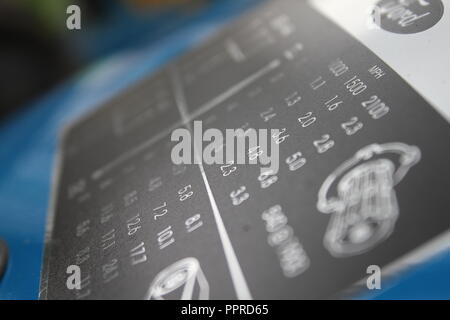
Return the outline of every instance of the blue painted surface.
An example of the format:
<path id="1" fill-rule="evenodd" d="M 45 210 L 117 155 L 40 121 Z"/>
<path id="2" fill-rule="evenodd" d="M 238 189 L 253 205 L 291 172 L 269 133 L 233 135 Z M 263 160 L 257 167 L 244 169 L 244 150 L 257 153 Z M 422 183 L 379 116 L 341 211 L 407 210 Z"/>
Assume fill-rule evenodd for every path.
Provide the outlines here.
<path id="1" fill-rule="evenodd" d="M 359 298 L 362 299 L 391 300 L 403 299 L 412 300 L 450 300 L 450 252 L 443 252 L 435 257 L 416 268 L 412 268 L 408 271 L 403 273 L 384 283 L 382 281 L 382 289 L 371 291 Z"/>
<path id="2" fill-rule="evenodd" d="M 8 268 L 4 277 L 0 282 L 0 299 L 37 299 L 43 248 L 43 241 L 48 207 L 51 189 L 51 179 L 60 131 L 63 126 L 145 75 L 155 70 L 168 61 L 199 41 L 226 21 L 252 4 L 262 0 L 224 0 L 216 3 L 206 11 L 188 21 L 182 21 L 184 27 L 171 36 L 151 42 L 151 46 L 139 45 L 130 50 L 115 55 L 96 64 L 39 100 L 29 108 L 0 125 L 0 236 L 6 240 L 10 250 L 10 259 Z M 450 265 L 450 255 L 445 255 L 431 262 L 425 267 L 407 275 L 376 295 L 366 296 L 365 298 L 395 299 L 400 298 L 450 298 L 450 277 L 448 273 Z M 144 38 L 139 37 L 139 43 Z"/>
<path id="3" fill-rule="evenodd" d="M 205 37 L 231 18 L 259 0 L 224 0 L 215 2 L 212 6 L 187 20 L 179 21 L 179 28 L 177 32 L 156 41 L 149 34 L 147 41 L 150 45 L 142 44 L 144 36 L 136 37 L 137 44 L 133 44 L 131 49 L 102 60 L 39 100 L 26 110 L 14 116 L 0 125 L 0 236 L 7 241 L 10 251 L 9 265 L 5 275 L 0 282 L 0 299 L 36 299 L 38 295 L 39 280 L 43 249 L 43 243 L 47 212 L 50 198 L 52 170 L 54 166 L 59 134 L 62 127 L 87 111 L 91 109 L 145 75 L 155 70 Z"/>

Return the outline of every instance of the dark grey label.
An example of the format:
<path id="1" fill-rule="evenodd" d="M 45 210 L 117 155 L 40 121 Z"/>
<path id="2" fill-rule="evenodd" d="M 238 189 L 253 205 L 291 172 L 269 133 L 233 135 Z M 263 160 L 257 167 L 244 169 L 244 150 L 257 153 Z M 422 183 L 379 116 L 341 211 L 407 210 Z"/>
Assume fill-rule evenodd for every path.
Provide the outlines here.
<path id="1" fill-rule="evenodd" d="M 226 31 L 156 74 L 141 81 L 68 131 L 62 144 L 62 162 L 56 196 L 53 232 L 47 246 L 42 285 L 42 298 L 61 299 L 129 298 L 134 299 L 222 299 L 231 298 L 284 299 L 333 297 L 365 277 L 374 265 L 383 268 L 449 229 L 448 196 L 450 171 L 449 124 L 429 104 L 373 52 L 302 1 L 270 1 L 235 23 Z M 273 137 L 279 145 L 279 172 L 262 175 L 259 165 L 197 165 L 174 166 L 171 160 L 171 131 L 202 119 L 204 129 L 280 129 L 280 134 Z M 81 272 L 81 289 L 74 289 L 70 271 L 77 265 Z"/>
<path id="2" fill-rule="evenodd" d="M 439 22 L 443 15 L 444 7 L 441 0 L 380 0 L 374 8 L 372 15 L 374 22 L 384 30 L 396 33 L 403 34 L 418 33 L 429 29 Z"/>

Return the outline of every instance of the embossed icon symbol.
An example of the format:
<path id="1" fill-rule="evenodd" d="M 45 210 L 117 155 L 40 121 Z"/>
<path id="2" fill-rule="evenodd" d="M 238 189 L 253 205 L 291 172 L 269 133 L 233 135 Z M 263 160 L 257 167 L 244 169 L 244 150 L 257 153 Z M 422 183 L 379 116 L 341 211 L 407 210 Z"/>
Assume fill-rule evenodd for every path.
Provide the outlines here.
<path id="1" fill-rule="evenodd" d="M 190 257 L 178 261 L 162 270 L 154 279 L 147 293 L 146 300 L 152 300 L 178 299 L 183 300 L 209 300 L 209 285 L 197 259 Z M 179 296 L 180 290 L 181 292 L 181 296 Z M 195 291 L 197 293 L 194 298 Z M 197 283 L 198 288 L 195 287 Z"/>
<path id="2" fill-rule="evenodd" d="M 324 245 L 334 257 L 345 257 L 364 253 L 389 237 L 393 230 L 399 214 L 399 209 L 394 188 L 404 177 L 410 168 L 420 160 L 421 154 L 419 148 L 401 143 L 394 142 L 380 145 L 372 144 L 360 150 L 350 159 L 346 161 L 327 177 L 319 191 L 317 207 L 319 211 L 332 215 L 324 237 Z"/>

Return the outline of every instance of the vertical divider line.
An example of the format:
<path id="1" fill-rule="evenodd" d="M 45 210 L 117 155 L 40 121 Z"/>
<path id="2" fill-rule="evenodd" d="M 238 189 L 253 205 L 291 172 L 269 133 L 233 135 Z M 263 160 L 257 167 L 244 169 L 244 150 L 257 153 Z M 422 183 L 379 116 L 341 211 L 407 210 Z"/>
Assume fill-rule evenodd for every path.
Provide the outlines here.
<path id="1" fill-rule="evenodd" d="M 236 294 L 239 300 L 251 300 L 252 296 L 249 289 L 244 275 L 233 247 L 220 213 L 203 166 L 202 159 L 202 155 L 199 155 L 197 147 L 194 142 L 194 151 L 199 167 L 201 174 L 208 196 L 218 230 L 219 235 L 223 248 L 228 267 Z M 191 125 L 184 93 L 177 70 L 175 70 L 175 66 L 170 67 L 170 75 L 174 89 L 175 96 L 175 100 L 183 121 L 191 132 L 193 131 Z"/>

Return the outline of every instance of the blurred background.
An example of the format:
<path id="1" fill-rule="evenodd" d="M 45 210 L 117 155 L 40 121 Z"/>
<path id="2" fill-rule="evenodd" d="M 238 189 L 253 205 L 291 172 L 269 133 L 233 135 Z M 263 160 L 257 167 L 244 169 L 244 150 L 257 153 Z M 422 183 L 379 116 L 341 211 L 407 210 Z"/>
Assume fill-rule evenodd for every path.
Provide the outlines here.
<path id="1" fill-rule="evenodd" d="M 18 0 L 0 0 L 0 70 L 2 70 L 0 85 L 0 117 L 3 118 L 12 112 L 29 104 L 29 102 L 92 62 L 124 50 L 157 41 L 182 27 L 200 13 L 222 0 Z M 75 4 L 81 8 L 82 18 L 82 30 L 68 30 L 66 26 L 67 6 Z"/>
<path id="2" fill-rule="evenodd" d="M 229 21 L 263 0 L 0 0 L 0 202 L 0 244 L 6 244 L 9 254 L 5 268 L 0 268 L 0 299 L 37 299 L 39 291 L 39 284 L 47 216 L 52 189 L 52 172 L 55 166 L 59 139 L 62 128 L 86 112 L 95 108 L 139 79 L 150 74 L 172 59 L 203 40 Z M 81 30 L 67 30 L 66 21 L 70 14 L 65 13 L 69 5 L 78 5 L 81 10 Z M 4 251 L 4 246 L 0 245 L 0 266 Z"/>

